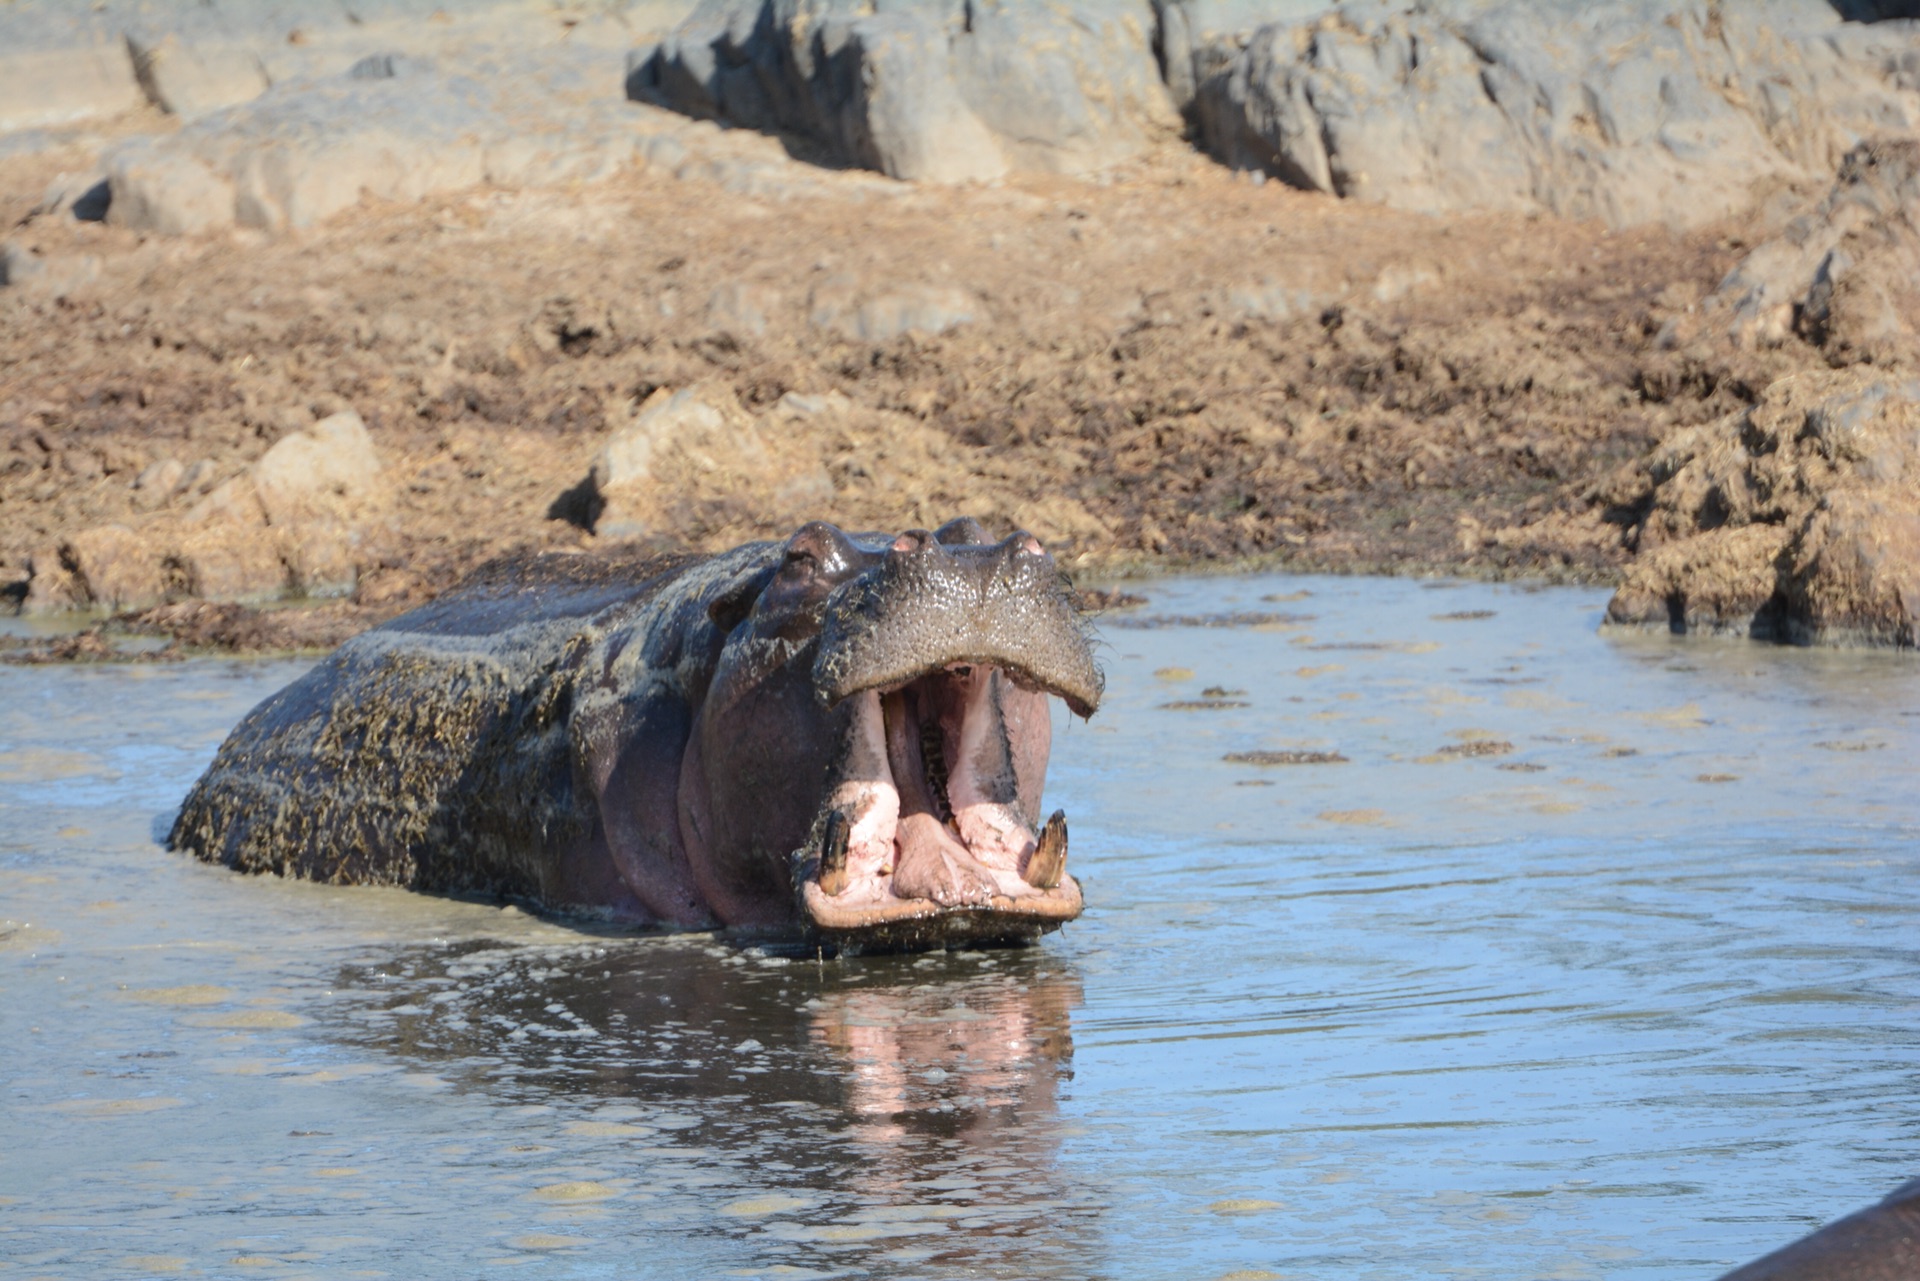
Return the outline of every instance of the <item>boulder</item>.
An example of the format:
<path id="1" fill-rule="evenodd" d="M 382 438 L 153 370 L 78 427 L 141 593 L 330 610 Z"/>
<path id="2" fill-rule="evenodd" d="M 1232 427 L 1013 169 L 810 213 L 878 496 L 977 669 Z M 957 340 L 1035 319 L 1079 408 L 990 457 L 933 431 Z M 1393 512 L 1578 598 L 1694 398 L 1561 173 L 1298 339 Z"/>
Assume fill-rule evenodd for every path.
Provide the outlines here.
<path id="1" fill-rule="evenodd" d="M 35 247 L 13 242 L 0 242 L 0 287 L 24 290 L 52 297 L 63 298 L 80 291 L 100 278 L 101 259 L 94 254 L 44 253 Z"/>
<path id="2" fill-rule="evenodd" d="M 1920 381 L 1858 367 L 1797 375 L 1770 386 L 1754 407 L 1710 425 L 1680 432 L 1643 460 L 1620 472 L 1594 496 L 1628 528 L 1636 555 L 1608 608 L 1608 623 L 1809 643 L 1914 646 L 1920 642 Z"/>
<path id="3" fill-rule="evenodd" d="M 250 478 L 264 516 L 275 534 L 288 583 L 310 595 L 334 595 L 351 591 L 356 581 L 356 550 L 367 524 L 388 497 L 380 460 L 361 416 L 346 410 L 284 437 L 254 464 Z"/>
<path id="4" fill-rule="evenodd" d="M 187 473 L 186 466 L 174 457 L 166 457 L 150 463 L 139 473 L 133 484 L 136 506 L 143 509 L 152 509 L 163 505 L 182 489 Z"/>
<path id="5" fill-rule="evenodd" d="M 204 460 L 189 470 L 171 458 L 146 467 L 136 482 L 137 506 L 156 509 L 132 524 L 103 525 L 72 536 L 54 553 L 36 553 L 31 562 L 27 607 L 37 613 L 74 606 L 137 610 L 180 597 L 257 603 L 289 594 L 334 595 L 353 590 L 366 545 L 390 499 L 380 460 L 359 415 L 344 411 L 282 438 L 249 468 L 212 485 L 213 469 Z M 211 487 L 190 508 L 163 509 L 167 499 L 197 493 L 196 473 Z"/>
<path id="6" fill-rule="evenodd" d="M 1692 0 L 1355 0 L 1311 19 L 1270 22 L 1241 37 L 1216 39 L 1199 52 L 1192 112 L 1205 145 L 1228 164 L 1271 173 L 1299 187 L 1410 209 L 1542 211 L 1621 226 L 1650 222 L 1693 227 L 1745 210 L 1764 189 L 1830 174 L 1848 149 L 1869 135 L 1913 132 L 1920 114 L 1911 67 L 1920 48 L 1914 23 L 1846 24 L 1825 0 L 1764 0 L 1738 5 Z"/>
<path id="7" fill-rule="evenodd" d="M 383 496 L 382 465 L 366 425 L 357 412 L 345 411 L 327 417 L 306 430 L 289 433 L 268 450 L 252 467 L 252 479 L 268 521 L 275 526 L 287 527 L 317 520 L 356 521 Z"/>
<path id="8" fill-rule="evenodd" d="M 824 281 L 811 292 L 808 314 L 810 324 L 856 342 L 883 343 L 908 334 L 933 336 L 980 319 L 985 310 L 977 298 L 960 287 L 912 283 L 867 293 L 853 277 L 839 274 Z"/>
<path id="9" fill-rule="evenodd" d="M 698 520 L 702 509 L 727 505 L 739 492 L 769 492 L 782 513 L 757 513 L 776 522 L 785 512 L 800 513 L 831 497 L 833 490 L 817 447 L 804 433 L 771 429 L 745 410 L 725 385 L 707 382 L 675 392 L 658 391 L 642 405 L 631 422 L 615 431 L 593 463 L 590 475 L 594 532 L 602 537 L 627 538 L 684 530 L 680 517 L 690 514 Z"/>
<path id="10" fill-rule="evenodd" d="M 1700 324 L 1723 328 L 1740 346 L 1776 346 L 1796 336 L 1821 347 L 1836 365 L 1864 361 L 1883 365 L 1907 363 L 1920 356 L 1920 336 L 1914 325 L 1920 314 L 1920 228 L 1914 215 L 1920 208 L 1920 141 L 1903 138 L 1863 142 L 1844 157 L 1832 190 L 1779 234 L 1755 248 L 1700 306 Z"/>
<path id="11" fill-rule="evenodd" d="M 161 526 L 166 560 L 175 568 L 180 594 L 211 601 L 236 602 L 258 602 L 274 599 L 302 586 L 293 579 L 280 547 L 262 526 L 239 519 L 217 519 L 203 522 Z"/>
<path id="12" fill-rule="evenodd" d="M 708 0 L 659 45 L 637 50 L 630 61 L 628 93 L 690 114 L 805 139 L 837 162 L 872 169 L 900 179 L 941 182 L 992 179 L 1010 171 L 1085 172 L 1125 159 L 1171 131 L 1176 119 L 1152 58 L 1147 7 L 1068 0 L 1043 6 L 1009 0 L 902 0 L 877 7 L 863 0 Z"/>
<path id="13" fill-rule="evenodd" d="M 631 46 L 636 36 L 667 31 L 694 8 L 695 0 L 598 0 L 552 4 L 545 0 L 478 0 L 453 6 L 441 0 L 357 0 L 352 4 L 271 4 L 240 0 L 11 0 L 0 7 L 0 132 L 113 116 L 147 103 L 189 120 L 251 101 L 278 84 L 337 75 L 395 53 L 404 61 L 444 58 L 470 60 L 487 51 L 546 51 L 565 45 L 606 59 Z"/>
<path id="14" fill-rule="evenodd" d="M 239 226 L 275 232 L 308 228 L 367 197 L 407 202 L 488 182 L 510 187 L 600 179 L 643 160 L 649 142 L 686 123 L 669 112 L 638 107 L 606 91 L 605 51 L 557 46 L 460 60 L 422 58 L 394 51 L 377 52 L 325 75 L 295 77 L 234 106 L 197 115 L 176 132 L 130 140 L 110 149 L 104 160 L 110 194 L 106 220 L 117 225 L 172 234 L 206 233 Z"/>
<path id="15" fill-rule="evenodd" d="M 17 0 L 0 8 L 0 133 L 115 115 L 141 106 L 143 97 L 119 27 L 95 6 L 74 4 L 67 0 Z"/>
<path id="16" fill-rule="evenodd" d="M 85 602 L 70 565 L 62 557 L 58 548 L 44 546 L 31 553 L 27 562 L 28 588 L 21 610 L 28 615 L 45 615 L 83 606 Z"/>
<path id="17" fill-rule="evenodd" d="M 769 314 L 779 309 L 781 299 L 778 291 L 768 286 L 732 282 L 718 287 L 710 295 L 707 306 L 707 319 L 714 330 L 737 338 L 764 336 L 769 326 Z"/>
<path id="18" fill-rule="evenodd" d="M 1186 112 L 1193 106 L 1199 84 L 1220 57 L 1254 29 L 1271 24 L 1300 24 L 1331 9 L 1331 0 L 1153 0 L 1156 47 L 1167 89 L 1176 107 Z"/>
<path id="19" fill-rule="evenodd" d="M 140 609 L 156 604 L 167 598 L 169 586 L 161 557 L 156 555 L 149 539 L 124 524 L 110 524 L 84 530 L 68 539 L 60 551 L 60 558 L 72 578 L 71 591 L 79 603 L 112 610 Z"/>

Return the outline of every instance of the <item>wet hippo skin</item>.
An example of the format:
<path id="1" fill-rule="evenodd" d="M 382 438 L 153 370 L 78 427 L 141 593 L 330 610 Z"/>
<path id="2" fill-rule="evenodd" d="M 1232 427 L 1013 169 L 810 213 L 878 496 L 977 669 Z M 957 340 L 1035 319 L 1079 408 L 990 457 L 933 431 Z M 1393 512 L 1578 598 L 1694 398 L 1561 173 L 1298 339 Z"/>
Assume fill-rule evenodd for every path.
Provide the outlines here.
<path id="1" fill-rule="evenodd" d="M 1104 683 L 1066 578 L 1034 537 L 1018 532 L 998 541 L 964 517 L 933 531 L 856 535 L 813 521 L 784 541 L 754 543 L 718 555 L 621 562 L 555 554 L 494 565 L 437 601 L 357 637 L 241 722 L 186 800 L 169 839 L 173 847 L 237 868 L 333 882 L 492 893 L 642 924 L 793 934 L 860 949 L 1028 940 L 1080 914 L 1080 887 L 1065 871 L 1065 817 L 1040 818 L 1054 696 L 1082 717 L 1096 710 Z"/>
<path id="2" fill-rule="evenodd" d="M 1756 1261 L 1725 1274 L 1720 1281 L 1913 1281 L 1920 1276 L 1920 1178 L 1900 1186 L 1880 1203 L 1839 1220 Z"/>

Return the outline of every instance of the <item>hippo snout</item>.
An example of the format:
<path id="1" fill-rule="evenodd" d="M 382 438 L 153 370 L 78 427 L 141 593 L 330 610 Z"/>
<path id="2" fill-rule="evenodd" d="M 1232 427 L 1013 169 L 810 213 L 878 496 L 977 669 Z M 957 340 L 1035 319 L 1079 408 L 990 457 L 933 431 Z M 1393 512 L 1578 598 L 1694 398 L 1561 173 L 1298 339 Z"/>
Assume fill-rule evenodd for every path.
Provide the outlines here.
<path id="1" fill-rule="evenodd" d="M 1034 536 L 1019 530 L 997 543 L 951 544 L 922 529 L 899 534 L 877 566 L 836 590 L 828 600 L 814 676 L 822 697 L 833 705 L 861 691 L 898 686 L 952 664 L 976 664 L 1002 669 L 1023 686 L 1059 696 L 1080 717 L 1091 716 L 1098 706 L 1105 683 L 1066 577 Z"/>

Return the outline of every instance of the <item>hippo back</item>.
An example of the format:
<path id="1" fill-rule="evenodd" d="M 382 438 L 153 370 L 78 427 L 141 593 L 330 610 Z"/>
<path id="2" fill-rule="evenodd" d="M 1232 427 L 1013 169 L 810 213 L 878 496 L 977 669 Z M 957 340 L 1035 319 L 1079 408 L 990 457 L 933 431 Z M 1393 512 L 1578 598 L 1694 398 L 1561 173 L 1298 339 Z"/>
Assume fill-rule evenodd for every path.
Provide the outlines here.
<path id="1" fill-rule="evenodd" d="M 185 801 L 168 844 L 238 869 L 326 881 L 540 897 L 551 865 L 540 853 L 585 838 L 595 817 L 568 750 L 567 725 L 580 658 L 607 627 L 640 614 L 688 562 L 682 557 L 608 563 L 576 557 L 543 556 L 490 565 L 447 596 L 355 638 L 244 718 Z"/>

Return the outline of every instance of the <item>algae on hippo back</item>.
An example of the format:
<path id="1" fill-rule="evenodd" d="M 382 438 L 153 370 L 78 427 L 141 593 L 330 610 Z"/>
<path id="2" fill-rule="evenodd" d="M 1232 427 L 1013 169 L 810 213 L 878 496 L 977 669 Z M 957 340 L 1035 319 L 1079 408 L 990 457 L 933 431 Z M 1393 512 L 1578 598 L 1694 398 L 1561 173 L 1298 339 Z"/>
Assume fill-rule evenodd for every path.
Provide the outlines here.
<path id="1" fill-rule="evenodd" d="M 243 719 L 185 801 L 168 843 L 235 868 L 333 882 L 492 893 L 642 924 L 798 933 L 860 949 L 1029 940 L 1080 914 L 1081 889 L 1066 872 L 1065 816 L 1040 819 L 1054 695 L 1083 717 L 1096 710 L 1104 683 L 1066 577 L 1036 540 L 1020 531 L 997 543 L 966 517 L 932 531 L 852 535 L 817 521 L 782 542 L 755 542 L 715 556 L 618 560 L 550 555 L 495 563 L 436 601 L 361 635 Z"/>

